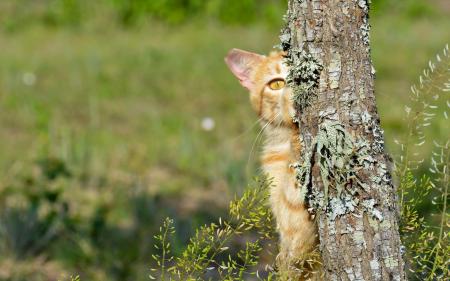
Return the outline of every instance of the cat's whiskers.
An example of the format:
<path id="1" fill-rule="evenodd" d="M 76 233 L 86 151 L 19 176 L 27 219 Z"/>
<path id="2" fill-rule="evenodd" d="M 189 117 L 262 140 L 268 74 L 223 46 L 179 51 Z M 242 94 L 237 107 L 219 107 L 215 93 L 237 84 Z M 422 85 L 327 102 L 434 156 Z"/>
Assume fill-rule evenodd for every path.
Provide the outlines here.
<path id="1" fill-rule="evenodd" d="M 257 143 L 262 136 L 262 134 L 266 128 L 276 120 L 280 115 L 280 113 L 278 113 L 269 121 L 264 125 L 263 125 L 261 129 L 257 135 L 252 145 L 250 153 L 247 161 L 246 168 L 247 174 L 249 174 L 249 167 L 250 161 L 253 156 L 254 149 Z M 262 119 L 261 117 L 260 119 Z"/>
<path id="2" fill-rule="evenodd" d="M 266 119 L 257 121 L 262 125 L 252 144 L 245 170 L 247 176 L 251 175 L 250 170 L 250 162 L 254 156 L 255 146 L 260 143 L 260 139 L 264 136 L 266 140 L 263 146 L 261 158 L 263 173 L 267 174 L 272 180 L 270 191 L 270 202 L 280 236 L 280 256 L 286 257 L 285 269 L 296 268 L 297 260 L 303 263 L 303 257 L 307 257 L 318 244 L 317 230 L 304 203 L 303 199 L 296 186 L 295 174 L 288 166 L 299 156 L 301 145 L 298 139 L 298 127 L 289 119 L 289 115 L 294 109 L 293 101 L 287 95 L 291 93 L 284 90 L 280 92 L 286 85 L 286 77 L 289 69 L 283 64 L 284 54 L 280 52 L 265 56 L 240 50 L 234 49 L 227 55 L 225 60 L 230 69 L 244 87 L 250 90 L 250 102 L 259 115 L 267 115 Z M 316 266 L 311 267 L 308 259 L 307 268 L 301 272 L 303 281 L 308 276 L 315 280 L 322 280 L 319 275 L 315 274 Z M 317 270 L 321 270 L 318 265 Z"/>
<path id="3" fill-rule="evenodd" d="M 236 136 L 231 139 L 228 140 L 223 143 L 223 145 L 226 145 L 236 141 L 237 140 L 250 132 L 263 120 L 263 117 L 260 117 L 257 121 L 253 123 L 250 127 L 243 132 Z"/>
<path id="4" fill-rule="evenodd" d="M 278 122 L 277 127 L 278 127 L 282 126 L 284 121 L 283 118 L 280 118 Z"/>

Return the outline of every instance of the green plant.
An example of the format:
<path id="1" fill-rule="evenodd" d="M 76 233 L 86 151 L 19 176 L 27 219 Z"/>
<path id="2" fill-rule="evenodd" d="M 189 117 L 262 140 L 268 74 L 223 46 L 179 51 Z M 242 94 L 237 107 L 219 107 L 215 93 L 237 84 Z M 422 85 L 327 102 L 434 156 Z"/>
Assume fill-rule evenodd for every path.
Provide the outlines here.
<path id="1" fill-rule="evenodd" d="M 450 275 L 449 257 L 450 253 L 449 236 L 449 215 L 447 205 L 449 189 L 450 143 L 447 139 L 442 145 L 435 138 L 433 141 L 436 148 L 431 157 L 431 176 L 418 170 L 424 160 L 413 151 L 414 147 L 420 147 L 427 139 L 426 129 L 436 117 L 439 101 L 445 108 L 439 113 L 448 120 L 447 108 L 450 108 L 450 102 L 447 95 L 450 91 L 450 53 L 447 45 L 442 54 L 437 56 L 437 63 L 430 62 L 428 68 L 419 79 L 419 86 L 413 86 L 411 104 L 405 108 L 406 114 L 406 121 L 409 131 L 405 142 L 396 141 L 402 145 L 402 152 L 396 159 L 395 174 L 399 180 L 399 192 L 401 219 L 401 234 L 409 262 L 411 277 L 420 280 L 447 280 Z M 201 227 L 191 239 L 183 253 L 177 257 L 171 255 L 170 237 L 174 234 L 173 220 L 167 218 L 155 238 L 158 244 L 154 246 L 162 253 L 152 256 L 159 268 L 152 268 L 151 279 L 170 280 L 205 280 L 213 276 L 222 280 L 243 280 L 246 274 L 254 274 L 261 280 L 287 280 L 286 274 L 290 275 L 295 273 L 278 272 L 272 267 L 267 271 L 265 277 L 261 279 L 258 271 L 248 271 L 258 266 L 259 256 L 263 248 L 261 241 L 274 238 L 273 219 L 267 206 L 269 181 L 265 180 L 257 182 L 257 188 L 249 188 L 242 197 L 231 202 L 227 221 L 220 219 L 218 224 L 214 223 Z M 246 237 L 252 230 L 257 231 L 259 237 L 255 240 L 247 239 L 245 247 L 233 255 L 227 245 L 236 236 Z M 420 205 L 429 199 L 429 195 L 433 195 L 432 201 L 435 207 L 429 216 L 436 216 L 439 220 L 437 227 L 433 227 L 419 211 Z"/>
<path id="2" fill-rule="evenodd" d="M 411 275 L 419 280 L 447 280 L 450 275 L 449 213 L 447 205 L 449 190 L 450 144 L 449 140 L 430 139 L 427 133 L 428 128 L 439 115 L 448 121 L 448 109 L 450 105 L 450 100 L 448 96 L 450 92 L 450 57 L 448 44 L 441 53 L 437 55 L 436 62 L 429 62 L 429 66 L 419 78 L 419 84 L 412 87 L 411 104 L 405 107 L 406 119 L 409 132 L 405 141 L 396 141 L 402 148 L 402 152 L 397 159 L 396 166 L 396 174 L 400 181 L 399 188 L 399 194 L 402 218 L 401 223 L 402 238 L 407 250 L 409 258 Z M 431 156 L 426 158 L 415 151 L 427 142 L 432 142 L 435 148 Z M 430 199 L 434 206 L 429 214 L 420 214 L 418 207 Z M 431 166 L 429 175 L 421 172 L 420 168 L 424 161 L 429 159 Z M 433 227 L 425 217 L 438 220 L 437 226 Z"/>
<path id="3" fill-rule="evenodd" d="M 152 256 L 159 268 L 152 268 L 151 279 L 170 280 L 200 280 L 208 276 L 215 276 L 221 280 L 243 280 L 244 276 L 253 275 L 259 277 L 259 272 L 254 269 L 259 260 L 259 254 L 262 250 L 264 241 L 271 241 L 274 237 L 273 217 L 267 205 L 269 180 L 263 179 L 256 182 L 256 187 L 251 187 L 247 189 L 241 198 L 236 199 L 230 203 L 228 218 L 224 220 L 220 218 L 218 222 L 203 226 L 198 229 L 182 253 L 177 257 L 172 256 L 170 251 L 171 247 L 170 240 L 175 231 L 172 219 L 165 220 L 159 234 L 155 236 L 157 243 L 154 247 L 161 252 Z M 245 245 L 239 250 L 233 253 L 230 244 L 238 237 L 247 238 Z"/>
<path id="4" fill-rule="evenodd" d="M 62 177 L 68 177 L 70 174 L 65 165 L 61 160 L 54 158 L 46 158 L 39 161 L 39 173 L 33 176 L 29 176 L 21 179 L 17 185 L 7 187 L 0 194 L 0 198 L 5 201 L 0 210 L 0 238 L 2 242 L 0 248 L 13 252 L 18 257 L 22 258 L 37 255 L 52 244 L 54 240 L 71 222 L 68 213 L 68 202 L 60 198 L 62 194 L 63 190 L 60 184 L 57 180 Z M 9 206 L 7 201 L 17 200 L 22 203 Z"/>

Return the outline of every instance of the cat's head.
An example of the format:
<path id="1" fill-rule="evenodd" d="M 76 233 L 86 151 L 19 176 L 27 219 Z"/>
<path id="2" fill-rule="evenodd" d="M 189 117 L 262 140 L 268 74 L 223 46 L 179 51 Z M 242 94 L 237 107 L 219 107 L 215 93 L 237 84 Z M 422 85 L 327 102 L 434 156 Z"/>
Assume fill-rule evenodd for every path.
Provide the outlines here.
<path id="1" fill-rule="evenodd" d="M 231 71 L 238 79 L 242 86 L 249 90 L 250 94 L 250 99 L 252 106 L 264 123 L 270 122 L 272 124 L 284 126 L 293 126 L 292 116 L 294 115 L 294 108 L 292 98 L 292 90 L 286 85 L 286 79 L 288 72 L 288 68 L 284 63 L 283 52 L 274 52 L 267 56 L 257 54 L 237 49 L 232 49 L 224 59 Z"/>

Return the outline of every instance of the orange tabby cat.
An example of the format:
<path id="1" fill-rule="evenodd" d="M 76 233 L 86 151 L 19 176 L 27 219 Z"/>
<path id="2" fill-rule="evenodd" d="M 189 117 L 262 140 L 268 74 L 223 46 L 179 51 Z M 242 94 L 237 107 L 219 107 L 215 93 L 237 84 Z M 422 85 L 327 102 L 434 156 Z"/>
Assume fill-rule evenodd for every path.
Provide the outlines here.
<path id="1" fill-rule="evenodd" d="M 271 206 L 277 222 L 277 227 L 280 234 L 280 260 L 289 261 L 301 259 L 310 254 L 317 244 L 316 228 L 305 206 L 300 189 L 296 186 L 295 172 L 290 165 L 296 161 L 300 152 L 300 146 L 298 140 L 298 126 L 293 122 L 294 108 L 292 98 L 292 90 L 286 86 L 286 77 L 288 73 L 288 68 L 283 62 L 283 53 L 272 53 L 268 56 L 261 55 L 240 50 L 232 49 L 224 60 L 243 86 L 249 90 L 251 104 L 261 119 L 265 135 L 265 142 L 261 158 L 263 169 L 273 181 L 270 191 L 270 198 Z"/>

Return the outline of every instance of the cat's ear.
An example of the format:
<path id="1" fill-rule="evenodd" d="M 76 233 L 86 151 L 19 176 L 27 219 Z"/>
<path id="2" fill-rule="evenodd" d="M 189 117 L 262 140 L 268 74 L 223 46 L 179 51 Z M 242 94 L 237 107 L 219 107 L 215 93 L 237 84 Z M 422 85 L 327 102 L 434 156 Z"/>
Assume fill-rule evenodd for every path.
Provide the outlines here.
<path id="1" fill-rule="evenodd" d="M 261 62 L 264 56 L 258 54 L 245 51 L 237 49 L 232 49 L 225 58 L 225 61 L 228 66 L 233 74 L 237 77 L 241 84 L 243 86 L 249 90 L 253 88 L 254 84 L 250 77 L 252 69 Z"/>

